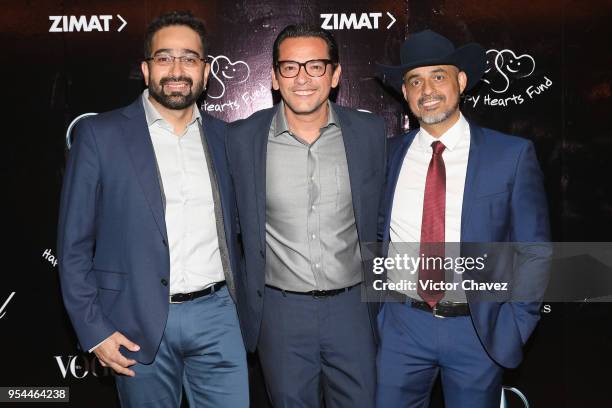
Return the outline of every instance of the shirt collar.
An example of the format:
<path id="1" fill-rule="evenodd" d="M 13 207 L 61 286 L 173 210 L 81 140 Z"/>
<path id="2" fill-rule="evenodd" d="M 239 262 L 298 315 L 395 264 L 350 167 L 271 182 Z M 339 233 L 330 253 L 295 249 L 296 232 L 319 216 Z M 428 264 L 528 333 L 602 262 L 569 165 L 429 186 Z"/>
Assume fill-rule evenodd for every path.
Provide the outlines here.
<path id="1" fill-rule="evenodd" d="M 146 120 L 149 128 L 155 123 L 159 121 L 160 125 L 171 128 L 170 124 L 165 120 L 150 101 L 149 98 L 149 90 L 145 89 L 143 92 L 142 97 Z M 195 103 L 193 106 L 193 113 L 192 118 L 188 124 L 188 127 L 196 121 L 202 122 L 200 112 Z"/>
<path id="2" fill-rule="evenodd" d="M 439 141 L 443 143 L 446 150 L 453 151 L 454 149 L 464 137 L 469 137 L 469 124 L 461 112 L 459 118 L 455 124 L 450 128 L 440 137 L 436 138 L 429 134 L 422 126 L 416 136 L 418 145 L 424 150 L 431 150 L 431 144 L 435 141 Z"/>
<path id="3" fill-rule="evenodd" d="M 276 137 L 285 132 L 290 133 L 286 117 L 285 110 L 284 111 L 285 106 L 284 101 L 281 101 L 278 109 L 276 113 L 273 121 L 274 129 L 274 136 Z M 333 125 L 340 128 L 339 122 L 333 108 L 331 102 L 330 104 L 328 100 L 328 118 L 326 123 L 321 129 L 327 128 Z"/>

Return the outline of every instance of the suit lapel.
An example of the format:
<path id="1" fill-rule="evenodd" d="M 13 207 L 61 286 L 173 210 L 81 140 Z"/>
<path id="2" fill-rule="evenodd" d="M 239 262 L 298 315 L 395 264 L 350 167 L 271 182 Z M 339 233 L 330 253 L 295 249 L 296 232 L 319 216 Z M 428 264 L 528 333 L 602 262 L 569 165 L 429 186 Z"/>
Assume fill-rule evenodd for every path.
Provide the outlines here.
<path id="1" fill-rule="evenodd" d="M 477 188 L 477 174 L 479 174 L 479 168 L 481 160 L 480 156 L 483 139 L 483 132 L 481 128 L 469 122 L 470 128 L 470 146 L 464 191 L 462 207 L 461 228 L 461 241 L 468 242 L 471 240 L 467 234 L 469 224 L 471 219 L 473 203 Z"/>
<path id="2" fill-rule="evenodd" d="M 362 139 L 356 136 L 361 130 L 354 127 L 348 115 L 346 115 L 342 108 L 336 104 L 332 104 L 333 109 L 339 120 L 346 156 L 353 207 L 357 227 L 357 231 L 363 231 L 361 224 L 362 215 L 361 200 L 361 193 L 367 193 L 361 188 L 363 167 L 362 162 L 360 158 L 364 157 L 357 142 Z"/>
<path id="3" fill-rule="evenodd" d="M 125 140 L 141 187 L 149 205 L 158 228 L 163 238 L 167 241 L 167 234 L 165 222 L 163 200 L 163 195 L 160 183 L 156 159 L 147 124 L 141 98 L 138 98 L 136 101 L 124 109 L 123 113 L 127 118 L 123 125 L 126 137 Z"/>
<path id="4" fill-rule="evenodd" d="M 266 196 L 266 174 L 267 142 L 272 121 L 281 104 L 277 104 L 267 115 L 262 115 L 260 123 L 253 126 L 255 133 L 252 138 L 253 144 L 253 172 L 256 195 L 257 212 L 259 229 L 261 250 L 265 250 Z"/>

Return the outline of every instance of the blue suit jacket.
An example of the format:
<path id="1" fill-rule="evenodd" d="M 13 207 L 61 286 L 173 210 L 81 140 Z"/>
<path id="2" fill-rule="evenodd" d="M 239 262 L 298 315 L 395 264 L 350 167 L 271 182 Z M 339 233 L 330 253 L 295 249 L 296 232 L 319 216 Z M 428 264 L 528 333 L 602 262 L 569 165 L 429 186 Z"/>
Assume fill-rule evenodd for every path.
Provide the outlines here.
<path id="1" fill-rule="evenodd" d="M 265 282 L 266 248 L 266 155 L 269 130 L 279 104 L 271 108 L 257 112 L 247 119 L 235 122 L 229 125 L 226 145 L 230 170 L 235 186 L 242 240 L 244 244 L 245 265 L 241 278 L 243 285 L 237 285 L 239 298 L 239 315 L 243 322 L 242 326 L 245 331 L 245 343 L 250 352 L 256 348 L 262 318 L 263 298 Z M 333 107 L 341 126 L 347 159 L 354 212 L 360 244 L 377 241 L 377 216 L 384 185 L 386 158 L 386 129 L 384 121 L 375 115 L 341 107 L 333 103 Z M 370 313 L 373 323 L 377 312 L 376 305 L 372 304 Z M 366 266 L 364 279 L 368 281 L 372 277 L 366 272 L 372 270 Z"/>
<path id="2" fill-rule="evenodd" d="M 479 301 L 477 292 L 466 292 L 474 325 L 480 339 L 490 356 L 501 365 L 507 367 L 516 367 L 522 359 L 522 347 L 534 329 L 539 319 L 539 307 L 548 282 L 551 253 L 548 212 L 542 176 L 532 143 L 528 140 L 470 124 L 471 141 L 464 192 L 461 222 L 461 256 L 467 256 L 480 246 L 470 243 L 487 243 L 510 242 L 515 243 L 504 247 L 497 246 L 497 256 L 487 262 L 485 279 L 489 282 L 511 282 L 515 293 L 508 293 L 508 299 L 496 298 L 497 302 Z M 390 147 L 387 184 L 383 208 L 383 240 L 388 244 L 392 203 L 399 174 L 407 151 L 414 139 L 418 130 L 414 130 L 400 137 L 393 138 Z M 517 297 L 520 301 L 510 301 Z"/>
<path id="3" fill-rule="evenodd" d="M 75 130 L 75 141 L 69 154 L 62 190 L 58 231 L 58 249 L 61 286 L 65 304 L 82 348 L 88 350 L 117 330 L 142 347 L 135 353 L 124 350 L 126 356 L 147 364 L 154 359 L 166 323 L 169 305 L 169 251 L 162 196 L 154 151 L 147 125 L 141 97 L 129 106 L 81 120 Z M 225 145 L 226 124 L 202 112 L 204 132 L 216 171 L 225 223 L 225 231 L 232 269 L 235 273 L 240 265 L 236 252 L 235 199 L 227 168 Z"/>

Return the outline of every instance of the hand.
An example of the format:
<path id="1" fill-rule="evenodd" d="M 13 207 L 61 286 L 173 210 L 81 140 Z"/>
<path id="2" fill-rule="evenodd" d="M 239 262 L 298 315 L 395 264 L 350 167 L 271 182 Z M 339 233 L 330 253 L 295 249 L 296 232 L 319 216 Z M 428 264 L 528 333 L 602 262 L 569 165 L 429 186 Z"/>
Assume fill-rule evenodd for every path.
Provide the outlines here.
<path id="1" fill-rule="evenodd" d="M 133 370 L 127 368 L 137 363 L 136 360 L 128 359 L 119 352 L 120 345 L 133 352 L 140 350 L 140 347 L 136 344 L 132 342 L 123 335 L 116 331 L 98 346 L 93 351 L 100 361 L 102 366 L 112 368 L 116 373 L 126 375 L 132 377 L 136 375 Z"/>

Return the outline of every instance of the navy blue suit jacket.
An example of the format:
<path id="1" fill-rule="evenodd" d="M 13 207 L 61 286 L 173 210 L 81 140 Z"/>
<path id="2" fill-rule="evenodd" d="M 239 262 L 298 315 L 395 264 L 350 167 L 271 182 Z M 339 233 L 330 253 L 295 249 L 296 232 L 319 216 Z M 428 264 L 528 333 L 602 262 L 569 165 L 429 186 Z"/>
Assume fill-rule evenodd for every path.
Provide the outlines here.
<path id="1" fill-rule="evenodd" d="M 266 155 L 269 130 L 276 111 L 280 105 L 257 112 L 247 119 L 235 122 L 229 125 L 226 145 L 229 164 L 236 192 L 239 219 L 242 241 L 244 245 L 245 266 L 242 270 L 242 285 L 237 285 L 239 299 L 239 310 L 247 348 L 252 351 L 256 348 L 261 322 L 264 297 L 266 254 Z M 346 108 L 333 104 L 334 109 L 340 123 L 346 152 L 353 205 L 360 245 L 377 240 L 377 216 L 384 185 L 386 158 L 386 129 L 384 121 L 375 115 Z M 377 310 L 373 303 L 370 312 L 373 324 Z M 365 281 L 370 280 L 369 268 L 364 265 Z"/>
<path id="2" fill-rule="evenodd" d="M 522 359 L 522 347 L 534 329 L 539 319 L 539 307 L 548 282 L 551 251 L 547 201 L 545 195 L 542 176 L 532 143 L 528 140 L 470 124 L 470 146 L 461 217 L 461 256 L 470 256 L 470 252 L 482 247 L 471 243 L 491 243 L 510 242 L 514 244 L 502 247 L 498 244 L 496 258 L 488 260 L 483 282 L 511 282 L 514 293 L 507 293 L 507 300 L 496 296 L 495 301 L 481 301 L 475 291 L 466 292 L 473 323 L 480 339 L 490 356 L 501 365 L 507 367 L 516 367 Z M 391 140 L 389 157 L 387 185 L 383 207 L 383 241 L 388 244 L 391 213 L 397 180 L 407 151 L 414 139 L 418 130 L 414 130 L 404 135 Z"/>
<path id="3" fill-rule="evenodd" d="M 127 107 L 83 119 L 75 128 L 75 140 L 69 155 L 62 189 L 58 233 L 59 271 L 64 302 L 82 348 L 89 350 L 117 330 L 141 346 L 140 351 L 134 353 L 124 350 L 126 356 L 147 364 L 154 359 L 166 323 L 169 306 L 169 251 L 162 196 L 154 151 L 147 125 L 141 97 Z M 225 150 L 226 124 L 202 112 L 203 128 L 217 176 L 225 225 L 225 231 L 232 270 L 236 273 L 240 265 L 236 245 L 237 233 L 235 229 L 235 197 L 227 169 Z"/>

